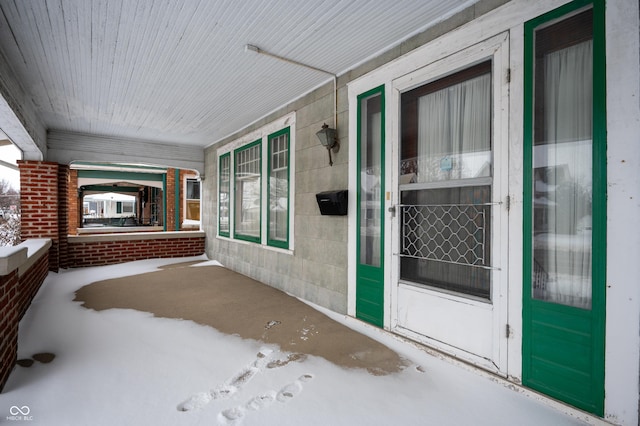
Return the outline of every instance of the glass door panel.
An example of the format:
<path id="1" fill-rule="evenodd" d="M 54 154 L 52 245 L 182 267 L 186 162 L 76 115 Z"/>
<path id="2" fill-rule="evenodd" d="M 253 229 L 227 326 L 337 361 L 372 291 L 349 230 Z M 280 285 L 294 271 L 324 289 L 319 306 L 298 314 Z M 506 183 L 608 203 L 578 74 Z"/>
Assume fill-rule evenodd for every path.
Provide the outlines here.
<path id="1" fill-rule="evenodd" d="M 536 81 L 534 119 L 533 173 L 533 273 L 532 298 L 588 309 L 591 309 L 592 223 L 592 200 L 593 196 L 592 173 L 592 104 L 593 73 L 592 69 L 593 43 L 591 39 L 584 40 L 588 26 L 580 26 L 581 14 L 569 21 L 539 30 L 536 34 Z M 576 39 L 573 44 L 565 45 L 568 40 L 553 37 L 560 31 L 574 34 Z"/>
<path id="2" fill-rule="evenodd" d="M 490 291 L 491 239 L 491 186 L 470 186 L 449 188 L 402 191 L 401 241 L 400 278 L 402 280 L 487 299 L 491 297 Z"/>
<path id="3" fill-rule="evenodd" d="M 383 327 L 384 305 L 384 222 L 383 218 L 384 198 L 384 105 L 383 86 L 358 96 L 358 185 L 357 198 L 358 202 L 357 237 L 358 255 L 356 297 L 356 316 L 377 326 Z"/>
<path id="4" fill-rule="evenodd" d="M 491 91 L 491 62 L 486 62 L 402 94 L 402 131 L 400 177 L 401 204 L 400 209 L 401 231 L 400 280 L 490 300 L 491 296 L 491 206 L 492 194 Z"/>
<path id="5" fill-rule="evenodd" d="M 580 408 L 599 415 L 603 414 L 604 394 L 605 252 L 606 222 L 606 146 L 604 68 L 604 2 L 574 1 L 525 24 L 524 221 L 523 384 Z"/>

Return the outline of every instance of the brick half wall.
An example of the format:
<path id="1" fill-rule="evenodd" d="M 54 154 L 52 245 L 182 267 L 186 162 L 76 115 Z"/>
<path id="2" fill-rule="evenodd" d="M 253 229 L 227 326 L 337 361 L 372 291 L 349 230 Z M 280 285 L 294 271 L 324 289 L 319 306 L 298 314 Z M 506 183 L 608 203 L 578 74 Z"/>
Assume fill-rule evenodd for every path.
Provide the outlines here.
<path id="1" fill-rule="evenodd" d="M 68 263 L 70 267 L 80 267 L 106 265 L 146 259 L 197 256 L 203 254 L 205 250 L 205 232 L 191 232 L 136 233 L 122 234 L 69 236 L 68 245 Z"/>
<path id="2" fill-rule="evenodd" d="M 0 392 L 2 391 L 17 360 L 19 322 L 27 311 L 48 273 L 49 267 L 49 252 L 52 244 L 50 239 L 28 240 L 15 247 L 0 247 Z"/>
<path id="3" fill-rule="evenodd" d="M 19 319 L 18 313 L 19 309 L 18 302 L 19 295 L 18 290 L 20 286 L 18 270 L 15 270 L 7 275 L 0 276 L 0 380 L 0 391 L 2 390 L 17 360 L 18 329 Z"/>

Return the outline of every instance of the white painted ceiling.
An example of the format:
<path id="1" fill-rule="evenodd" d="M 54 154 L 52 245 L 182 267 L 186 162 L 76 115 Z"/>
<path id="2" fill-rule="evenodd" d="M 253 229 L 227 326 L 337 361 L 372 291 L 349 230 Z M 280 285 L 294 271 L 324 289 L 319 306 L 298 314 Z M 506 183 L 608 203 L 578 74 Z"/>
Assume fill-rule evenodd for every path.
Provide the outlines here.
<path id="1" fill-rule="evenodd" d="M 233 133 L 330 79 L 328 75 L 244 50 L 247 44 L 339 75 L 368 59 L 477 1 L 473 0 L 0 0 L 0 53 L 8 62 L 16 77 L 35 104 L 47 129 L 188 145 L 205 146 Z"/>

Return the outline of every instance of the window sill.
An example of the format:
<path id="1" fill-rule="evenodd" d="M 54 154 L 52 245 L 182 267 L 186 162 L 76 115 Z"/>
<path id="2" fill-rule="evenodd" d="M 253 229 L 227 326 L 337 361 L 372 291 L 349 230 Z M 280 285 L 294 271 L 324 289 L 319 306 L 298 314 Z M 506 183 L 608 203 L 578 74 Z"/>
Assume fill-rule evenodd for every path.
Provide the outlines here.
<path id="1" fill-rule="evenodd" d="M 80 235 L 109 234 L 118 233 L 133 233 L 156 232 L 162 232 L 164 228 L 161 226 L 146 226 L 124 227 L 108 227 L 107 226 L 103 227 L 77 228 L 77 233 Z"/>
<path id="2" fill-rule="evenodd" d="M 113 241 L 141 240 L 164 239 L 197 238 L 201 238 L 206 236 L 204 231 L 170 231 L 164 232 L 160 229 L 161 232 L 139 232 L 117 233 L 87 234 L 89 235 L 68 235 L 68 243 L 72 244 L 90 242 Z"/>
<path id="3" fill-rule="evenodd" d="M 258 247 L 267 250 L 289 255 L 294 255 L 294 249 L 285 249 L 254 242 L 237 239 L 232 238 L 224 236 L 216 235 L 216 239 L 228 242 L 235 243 L 243 245 Z"/>

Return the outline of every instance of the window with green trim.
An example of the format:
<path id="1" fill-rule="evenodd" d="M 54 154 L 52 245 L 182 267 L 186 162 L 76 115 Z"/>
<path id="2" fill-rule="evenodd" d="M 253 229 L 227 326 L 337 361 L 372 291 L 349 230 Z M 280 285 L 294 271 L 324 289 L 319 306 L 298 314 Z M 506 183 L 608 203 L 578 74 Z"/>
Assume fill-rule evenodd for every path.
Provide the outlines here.
<path id="1" fill-rule="evenodd" d="M 260 242 L 261 236 L 261 139 L 234 151 L 234 238 L 250 241 Z"/>
<path id="2" fill-rule="evenodd" d="M 269 162 L 268 167 L 268 222 L 267 241 L 268 245 L 284 248 L 288 248 L 289 208 L 289 128 L 283 130 L 268 136 L 268 158 Z"/>
<path id="3" fill-rule="evenodd" d="M 229 152 L 219 157 L 219 192 L 218 207 L 219 229 L 219 235 L 229 237 L 230 235 L 230 191 L 231 175 L 230 173 L 231 157 Z"/>
<path id="4" fill-rule="evenodd" d="M 275 248 L 290 249 L 292 226 L 290 220 L 292 208 L 290 198 L 291 186 L 291 161 L 292 149 L 291 126 L 283 127 L 271 125 L 258 132 L 258 139 L 245 144 L 233 143 L 234 149 L 223 149 L 218 155 L 218 236 L 258 243 Z"/>
<path id="5" fill-rule="evenodd" d="M 186 192 L 185 196 L 186 202 L 186 219 L 189 220 L 200 221 L 200 181 L 196 179 L 190 178 L 186 178 Z"/>

